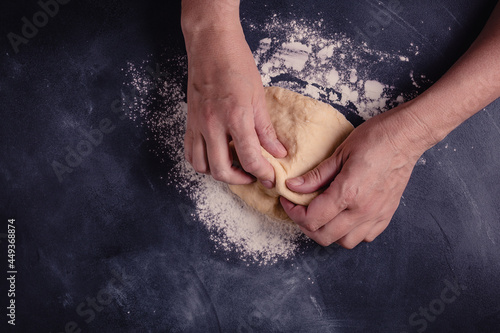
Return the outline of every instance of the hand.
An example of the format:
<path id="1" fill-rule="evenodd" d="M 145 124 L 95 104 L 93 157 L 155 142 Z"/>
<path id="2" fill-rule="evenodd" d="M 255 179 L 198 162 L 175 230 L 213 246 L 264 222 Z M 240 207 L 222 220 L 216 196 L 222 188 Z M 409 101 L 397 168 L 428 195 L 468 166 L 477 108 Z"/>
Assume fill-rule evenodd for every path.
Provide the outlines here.
<path id="1" fill-rule="evenodd" d="M 371 242 L 387 227 L 399 204 L 401 196 L 408 182 L 414 166 L 420 155 L 429 147 L 424 142 L 411 139 L 423 136 L 422 127 L 416 126 L 419 120 L 407 112 L 409 103 L 372 118 L 356 128 L 338 148 L 333 155 L 315 168 L 301 177 L 287 180 L 287 185 L 291 190 L 302 193 L 309 193 L 328 186 L 324 192 L 317 197 L 306 207 L 294 204 L 284 198 L 280 199 L 284 209 L 291 219 L 296 222 L 306 235 L 321 245 L 327 246 L 335 242 L 346 248 L 352 249 L 362 241 Z"/>
<path id="2" fill-rule="evenodd" d="M 229 26 L 220 31 L 201 31 L 189 38 L 188 49 L 188 107 L 187 128 L 185 138 L 185 157 L 197 172 L 210 174 L 217 180 L 233 184 L 248 184 L 255 180 L 252 175 L 259 179 L 268 188 L 272 187 L 274 182 L 274 170 L 268 161 L 262 156 L 261 146 L 276 157 L 286 157 L 286 150 L 278 140 L 267 111 L 261 79 L 251 52 L 245 40 L 241 25 Z M 233 157 L 229 145 L 232 139 L 240 164 L 244 170 L 233 166 Z"/>

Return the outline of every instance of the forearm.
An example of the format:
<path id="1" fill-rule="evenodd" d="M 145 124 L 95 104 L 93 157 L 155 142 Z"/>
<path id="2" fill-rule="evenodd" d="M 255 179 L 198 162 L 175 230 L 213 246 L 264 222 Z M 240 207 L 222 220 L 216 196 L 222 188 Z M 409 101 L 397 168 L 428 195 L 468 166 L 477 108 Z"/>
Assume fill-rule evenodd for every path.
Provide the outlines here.
<path id="1" fill-rule="evenodd" d="M 492 102 L 500 96 L 500 5 L 497 6 L 487 24 L 480 35 L 469 49 L 452 67 L 449 71 L 430 88 L 412 102 L 407 110 L 409 116 L 420 128 L 421 133 L 425 133 L 428 148 L 441 140 L 464 121 Z"/>

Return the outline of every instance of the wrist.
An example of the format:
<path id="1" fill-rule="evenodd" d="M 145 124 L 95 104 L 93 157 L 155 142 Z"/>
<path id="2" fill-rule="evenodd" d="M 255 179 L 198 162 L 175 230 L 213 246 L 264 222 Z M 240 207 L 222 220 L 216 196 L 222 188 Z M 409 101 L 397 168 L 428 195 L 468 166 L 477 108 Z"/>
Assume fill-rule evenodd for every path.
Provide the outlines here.
<path id="1" fill-rule="evenodd" d="M 241 27 L 239 13 L 239 0 L 220 0 L 216 1 L 192 0 L 182 0 L 181 27 L 185 38 L 188 40 L 197 35 L 206 31 L 221 32 L 234 29 L 234 27 Z"/>
<path id="2" fill-rule="evenodd" d="M 439 123 L 439 119 L 443 113 L 440 110 L 440 105 L 436 102 L 429 105 L 428 102 L 432 102 L 432 98 L 429 100 L 421 95 L 409 102 L 406 102 L 407 106 L 402 113 L 406 125 L 409 130 L 409 139 L 420 149 L 422 153 L 429 149 L 445 138 L 452 129 L 448 130 L 443 121 Z"/>
<path id="3" fill-rule="evenodd" d="M 375 118 L 379 117 L 380 122 L 384 129 L 387 136 L 395 149 L 403 153 L 412 159 L 417 159 L 427 150 L 441 140 L 435 135 L 433 131 L 416 111 L 420 108 L 418 100 L 413 100 L 403 104 L 398 107 L 381 114 Z"/>

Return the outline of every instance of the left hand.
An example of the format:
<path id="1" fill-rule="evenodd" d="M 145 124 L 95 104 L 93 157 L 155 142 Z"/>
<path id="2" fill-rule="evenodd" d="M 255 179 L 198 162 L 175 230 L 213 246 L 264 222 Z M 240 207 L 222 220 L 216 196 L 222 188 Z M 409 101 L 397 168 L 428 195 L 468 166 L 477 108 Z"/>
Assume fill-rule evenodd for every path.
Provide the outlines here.
<path id="1" fill-rule="evenodd" d="M 418 121 L 409 111 L 409 102 L 375 117 L 357 127 L 336 150 L 333 155 L 312 170 L 302 176 L 287 180 L 288 189 L 301 193 L 311 193 L 327 186 L 326 190 L 312 201 L 308 207 L 297 205 L 282 197 L 280 198 L 282 206 L 291 219 L 296 222 L 304 233 L 322 246 L 327 246 L 335 242 L 346 248 L 352 249 L 362 241 L 371 242 L 387 227 L 398 206 L 415 164 L 421 154 L 431 146 L 424 141 L 426 128 L 418 125 Z"/>

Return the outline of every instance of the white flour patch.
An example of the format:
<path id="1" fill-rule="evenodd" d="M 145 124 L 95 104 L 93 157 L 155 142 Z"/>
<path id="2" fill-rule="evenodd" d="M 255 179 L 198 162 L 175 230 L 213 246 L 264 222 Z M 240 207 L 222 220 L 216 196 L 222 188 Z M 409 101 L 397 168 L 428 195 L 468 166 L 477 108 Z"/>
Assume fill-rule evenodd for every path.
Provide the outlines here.
<path id="1" fill-rule="evenodd" d="M 166 182 L 177 189 L 181 196 L 189 198 L 195 207 L 194 219 L 206 227 L 217 250 L 227 253 L 251 264 L 271 264 L 294 256 L 305 237 L 295 225 L 272 220 L 248 207 L 236 196 L 230 192 L 226 184 L 215 181 L 211 177 L 197 174 L 184 159 L 183 141 L 186 123 L 187 106 L 184 101 L 185 95 L 183 84 L 187 74 L 187 60 L 183 57 L 163 61 L 159 66 L 149 60 L 136 64 L 130 63 L 124 70 L 126 74 L 125 88 L 133 91 L 132 98 L 128 92 L 123 92 L 123 99 L 129 107 L 129 117 L 145 128 L 152 152 L 163 162 L 175 163 L 165 176 Z M 344 107 L 366 119 L 405 101 L 409 95 L 396 94 L 395 88 L 374 77 L 370 69 L 373 64 L 383 62 L 395 64 L 410 60 L 398 54 L 390 54 L 372 50 L 365 45 L 359 45 L 341 33 L 325 38 L 320 31 L 321 21 L 311 25 L 296 21 L 282 22 L 275 17 L 269 24 L 254 29 L 268 32 L 270 37 L 261 39 L 254 56 L 264 84 L 284 87 L 326 102 Z"/>

